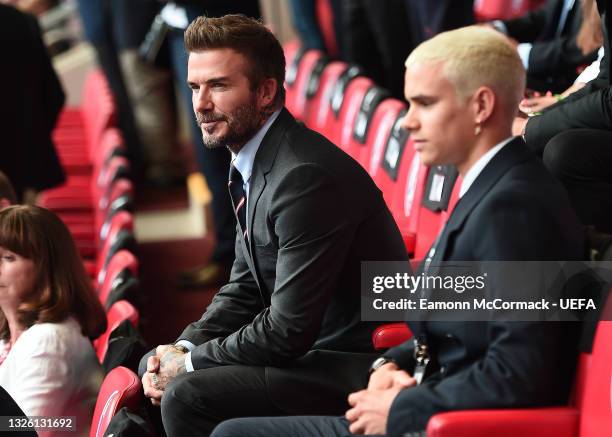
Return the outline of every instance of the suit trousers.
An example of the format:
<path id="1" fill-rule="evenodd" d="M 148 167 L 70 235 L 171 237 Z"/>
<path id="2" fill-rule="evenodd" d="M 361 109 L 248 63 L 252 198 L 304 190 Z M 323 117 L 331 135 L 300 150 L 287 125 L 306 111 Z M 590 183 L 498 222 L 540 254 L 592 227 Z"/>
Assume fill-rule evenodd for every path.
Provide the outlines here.
<path id="1" fill-rule="evenodd" d="M 267 393 L 265 374 L 265 368 L 261 367 L 241 366 L 222 366 L 196 371 L 180 375 L 168 385 L 162 398 L 161 411 L 163 425 L 166 433 L 169 437 L 180 436 L 209 436 L 215 426 L 224 420 L 234 417 L 268 415 L 280 415 L 284 413 L 272 403 Z"/>
<path id="2" fill-rule="evenodd" d="M 250 418 L 234 419 L 224 422 L 217 427 L 212 434 L 212 437 L 279 437 L 283 436 L 300 437 L 312 437 L 316 436 L 335 437 L 351 437 L 356 435 L 350 433 L 349 428 L 349 423 L 344 417 L 320 416 L 295 416 L 293 417 L 272 417 Z"/>
<path id="3" fill-rule="evenodd" d="M 570 199 L 581 221 L 586 225 L 591 225 L 601 232 L 612 233 L 612 132 L 603 130 L 591 129 L 574 129 L 558 134 L 547 143 L 543 152 L 543 159 L 546 166 L 551 173 L 561 181 L 569 193 Z"/>

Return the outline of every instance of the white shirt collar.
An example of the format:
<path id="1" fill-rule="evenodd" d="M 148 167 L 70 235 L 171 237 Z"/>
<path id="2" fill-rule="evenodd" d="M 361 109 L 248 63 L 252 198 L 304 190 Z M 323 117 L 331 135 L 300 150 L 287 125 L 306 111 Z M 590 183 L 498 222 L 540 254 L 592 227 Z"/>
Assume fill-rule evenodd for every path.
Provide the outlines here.
<path id="1" fill-rule="evenodd" d="M 467 192 L 473 183 L 482 171 L 495 155 L 507 144 L 515 137 L 509 137 L 496 145 L 479 158 L 478 160 L 466 173 L 462 183 L 459 195 L 460 199 Z"/>
<path id="2" fill-rule="evenodd" d="M 264 137 L 267 132 L 280 113 L 281 109 L 275 111 L 261 128 L 241 149 L 237 154 L 232 153 L 232 163 L 240 173 L 245 185 L 248 185 L 251 177 L 255 156 Z"/>

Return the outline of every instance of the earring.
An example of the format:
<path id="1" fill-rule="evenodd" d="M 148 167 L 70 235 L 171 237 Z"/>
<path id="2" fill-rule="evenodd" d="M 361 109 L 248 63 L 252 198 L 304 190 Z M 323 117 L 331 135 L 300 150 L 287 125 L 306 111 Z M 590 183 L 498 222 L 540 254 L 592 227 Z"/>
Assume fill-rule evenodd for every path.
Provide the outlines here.
<path id="1" fill-rule="evenodd" d="M 474 133 L 477 137 L 481 132 L 482 128 L 481 128 L 480 124 L 476 124 L 474 132 Z"/>

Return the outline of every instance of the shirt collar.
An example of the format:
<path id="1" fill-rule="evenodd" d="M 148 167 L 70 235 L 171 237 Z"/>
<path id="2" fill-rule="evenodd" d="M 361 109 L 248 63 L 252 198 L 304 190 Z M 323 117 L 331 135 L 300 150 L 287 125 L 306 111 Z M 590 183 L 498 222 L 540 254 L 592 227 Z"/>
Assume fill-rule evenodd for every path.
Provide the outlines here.
<path id="1" fill-rule="evenodd" d="M 245 184 L 248 184 L 250 180 L 255 156 L 264 137 L 267 132 L 280 113 L 280 109 L 271 114 L 271 116 L 255 135 L 245 144 L 237 154 L 232 153 L 232 163 L 240 173 Z"/>
<path id="2" fill-rule="evenodd" d="M 462 183 L 459 195 L 460 198 L 467 192 L 473 183 L 482 171 L 495 155 L 507 144 L 515 137 L 509 137 L 496 145 L 479 158 L 478 160 L 466 173 Z"/>

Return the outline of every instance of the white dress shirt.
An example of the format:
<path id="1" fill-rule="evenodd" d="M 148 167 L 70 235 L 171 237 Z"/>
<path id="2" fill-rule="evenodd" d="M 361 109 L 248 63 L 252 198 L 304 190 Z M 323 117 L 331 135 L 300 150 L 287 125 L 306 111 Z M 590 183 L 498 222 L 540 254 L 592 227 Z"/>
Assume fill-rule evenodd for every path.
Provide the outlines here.
<path id="1" fill-rule="evenodd" d="M 104 375 L 103 370 L 96 356 L 90 340 L 82 335 L 79 323 L 71 317 L 60 323 L 45 323 L 35 324 L 20 335 L 10 350 L 6 359 L 0 366 L 0 384 L 11 396 L 27 416 L 76 416 L 76 432 L 38 432 L 39 437 L 64 436 L 88 436 L 96 400 Z M 0 350 L 6 346 L 6 342 L 0 339 Z"/>
<path id="2" fill-rule="evenodd" d="M 462 184 L 460 189 L 459 198 L 463 197 L 463 196 L 469 189 L 473 183 L 482 171 L 495 155 L 507 144 L 515 137 L 511 137 L 506 139 L 499 143 L 488 151 L 476 161 L 476 163 L 468 170 L 463 178 Z"/>

